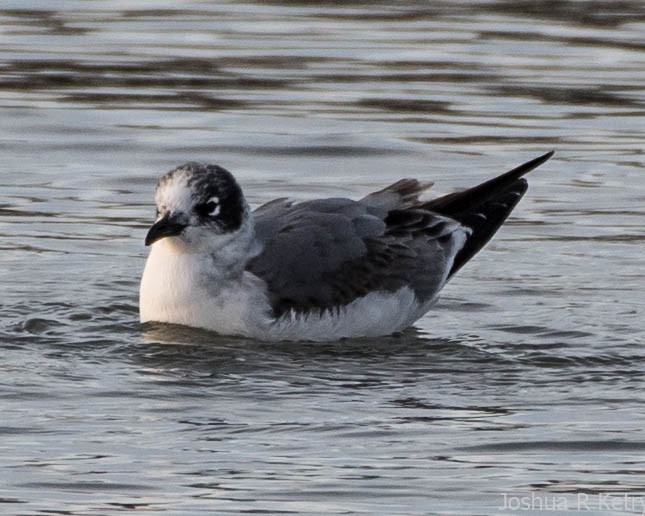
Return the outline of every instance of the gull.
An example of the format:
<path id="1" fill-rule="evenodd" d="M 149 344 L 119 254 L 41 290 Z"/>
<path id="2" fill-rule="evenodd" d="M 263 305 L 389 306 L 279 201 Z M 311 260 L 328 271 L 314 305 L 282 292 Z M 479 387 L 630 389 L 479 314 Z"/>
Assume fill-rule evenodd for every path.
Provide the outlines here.
<path id="1" fill-rule="evenodd" d="M 553 150 L 477 186 L 422 202 L 418 196 L 433 184 L 406 178 L 360 199 L 332 198 L 295 202 L 280 197 L 252 211 L 232 173 L 219 166 L 191 161 L 161 176 L 155 190 L 157 216 L 144 242 L 151 247 L 140 283 L 140 322 L 161 322 L 200 328 L 229 335 L 272 341 L 330 341 L 346 338 L 375 337 L 393 334 L 413 324 L 430 309 L 444 285 L 494 236 L 529 187 L 522 176 L 551 158 Z"/>

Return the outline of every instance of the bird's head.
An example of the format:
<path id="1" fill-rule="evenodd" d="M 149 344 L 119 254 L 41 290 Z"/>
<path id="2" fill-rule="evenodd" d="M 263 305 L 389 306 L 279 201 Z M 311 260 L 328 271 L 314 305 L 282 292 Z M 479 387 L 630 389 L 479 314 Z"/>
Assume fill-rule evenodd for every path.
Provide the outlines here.
<path id="1" fill-rule="evenodd" d="M 231 173 L 219 166 L 193 162 L 189 162 L 163 175 L 158 182 L 155 196 L 157 212 L 156 220 L 148 232 L 144 243 L 149 246 L 163 239 L 169 239 L 179 249 L 186 252 L 213 252 L 239 236 L 250 232 L 250 210 L 240 187 Z"/>

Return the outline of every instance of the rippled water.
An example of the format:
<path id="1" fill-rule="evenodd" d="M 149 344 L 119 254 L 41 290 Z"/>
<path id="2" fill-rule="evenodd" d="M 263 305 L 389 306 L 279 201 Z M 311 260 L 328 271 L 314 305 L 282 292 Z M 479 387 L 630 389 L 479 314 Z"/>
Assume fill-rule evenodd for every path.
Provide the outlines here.
<path id="1" fill-rule="evenodd" d="M 502 514 L 576 511 L 588 514 L 641 514 L 645 497 L 644 296 L 643 243 L 644 235 L 645 5 L 638 1 L 289 2 L 123 1 L 112 2 L 7 0 L 0 10 L 1 287 L 0 362 L 0 512 L 8 514 L 221 514 L 247 512 L 333 514 Z M 221 337 L 201 331 L 137 323 L 137 287 L 145 256 L 143 237 L 153 215 L 152 191 L 157 175 L 189 159 L 217 162 L 236 173 L 253 205 L 277 197 L 359 196 L 404 176 L 434 179 L 437 193 L 473 184 L 552 148 L 557 156 L 531 176 L 531 189 L 506 227 L 448 286 L 438 307 L 401 336 L 324 344 L 274 344 Z"/>

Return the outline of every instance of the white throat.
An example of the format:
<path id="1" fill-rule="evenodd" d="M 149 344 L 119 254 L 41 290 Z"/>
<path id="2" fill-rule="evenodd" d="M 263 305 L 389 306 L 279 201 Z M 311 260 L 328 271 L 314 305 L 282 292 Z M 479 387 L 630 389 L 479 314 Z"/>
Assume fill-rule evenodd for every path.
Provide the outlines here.
<path id="1" fill-rule="evenodd" d="M 244 270 L 247 262 L 261 250 L 255 239 L 252 216 L 248 215 L 239 230 L 232 233 L 210 235 L 206 238 L 197 238 L 196 233 L 161 239 L 152 245 L 143 273 L 140 289 L 140 318 L 142 322 L 153 321 L 200 327 L 220 328 L 221 333 L 238 334 L 247 334 L 258 314 L 269 313 L 270 309 L 261 280 Z"/>

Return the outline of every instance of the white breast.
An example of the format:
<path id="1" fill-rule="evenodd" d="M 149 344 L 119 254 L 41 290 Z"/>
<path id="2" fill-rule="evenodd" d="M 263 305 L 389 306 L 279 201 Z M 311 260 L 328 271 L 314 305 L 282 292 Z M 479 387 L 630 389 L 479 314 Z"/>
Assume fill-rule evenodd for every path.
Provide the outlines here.
<path id="1" fill-rule="evenodd" d="M 219 278 L 213 275 L 214 268 L 208 257 L 203 254 L 192 254 L 178 251 L 169 239 L 163 239 L 153 245 L 145 267 L 140 286 L 140 322 L 156 321 L 198 327 L 215 331 L 227 335 L 252 335 L 259 334 L 260 328 L 266 327 L 270 320 L 269 315 L 270 307 L 264 293 L 263 282 L 249 273 L 244 273 L 234 278 Z"/>

